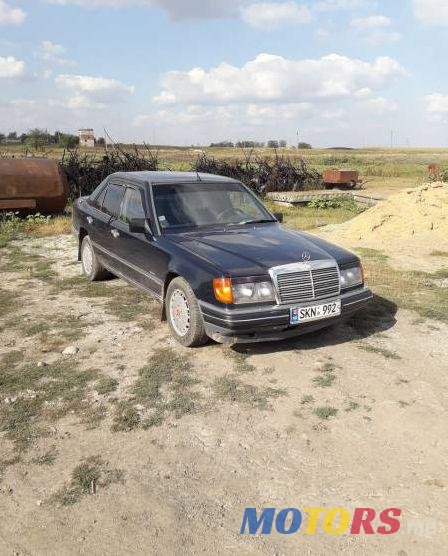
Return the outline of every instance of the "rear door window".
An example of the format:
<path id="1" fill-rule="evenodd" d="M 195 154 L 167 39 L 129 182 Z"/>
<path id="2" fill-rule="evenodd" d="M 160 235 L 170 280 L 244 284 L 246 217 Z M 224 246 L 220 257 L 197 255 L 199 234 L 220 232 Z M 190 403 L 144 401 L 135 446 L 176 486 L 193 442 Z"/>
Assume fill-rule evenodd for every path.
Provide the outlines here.
<path id="1" fill-rule="evenodd" d="M 107 214 L 114 217 L 118 217 L 120 213 L 120 208 L 124 193 L 125 188 L 121 185 L 117 184 L 109 184 L 107 188 L 102 206 L 102 210 Z"/>
<path id="2" fill-rule="evenodd" d="M 124 201 L 122 207 L 120 218 L 123 222 L 129 224 L 130 221 L 134 219 L 145 219 L 146 217 L 143 205 L 141 193 L 139 190 L 129 187 L 128 187 L 125 194 Z"/>

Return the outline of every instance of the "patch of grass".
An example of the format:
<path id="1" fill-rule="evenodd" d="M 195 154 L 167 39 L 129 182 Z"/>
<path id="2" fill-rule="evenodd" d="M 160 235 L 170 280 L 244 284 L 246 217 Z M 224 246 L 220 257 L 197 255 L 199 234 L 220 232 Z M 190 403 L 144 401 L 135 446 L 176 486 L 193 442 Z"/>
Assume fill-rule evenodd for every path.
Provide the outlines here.
<path id="1" fill-rule="evenodd" d="M 332 373 L 328 372 L 327 372 L 313 378 L 312 381 L 316 386 L 323 387 L 331 387 L 336 379 L 336 375 Z"/>
<path id="2" fill-rule="evenodd" d="M 40 455 L 33 458 L 32 458 L 31 462 L 36 465 L 43 466 L 50 466 L 54 464 L 56 460 L 58 453 L 55 448 L 51 448 Z"/>
<path id="3" fill-rule="evenodd" d="M 430 275 L 432 276 L 432 277 L 436 279 L 441 279 L 448 278 L 448 268 L 441 268 L 443 269 L 439 269 Z"/>
<path id="4" fill-rule="evenodd" d="M 256 371 L 255 366 L 248 362 L 249 354 L 238 350 L 234 348 L 224 348 L 224 353 L 226 357 L 231 358 L 234 362 L 235 371 L 239 373 L 250 373 Z"/>
<path id="5" fill-rule="evenodd" d="M 116 405 L 115 410 L 114 418 L 112 426 L 112 430 L 115 432 L 128 432 L 135 429 L 139 426 L 141 422 L 141 418 L 139 413 L 132 402 L 127 400 L 122 400 Z"/>
<path id="6" fill-rule="evenodd" d="M 377 260 L 373 257 L 363 259 L 365 269 L 366 281 L 374 290 L 376 294 L 402 308 L 415 311 L 422 317 L 448 322 L 448 297 L 446 289 L 435 283 L 434 279 L 446 277 L 446 271 L 442 270 L 432 273 L 398 270 L 394 269 L 381 260 Z"/>
<path id="7" fill-rule="evenodd" d="M 17 300 L 16 296 L 13 296 L 11 292 L 4 289 L 0 288 L 0 314 L 3 317 L 12 313 L 16 309 L 17 305 Z"/>
<path id="8" fill-rule="evenodd" d="M 146 428 L 160 424 L 161 420 L 171 413 L 176 419 L 196 411 L 199 396 L 193 387 L 200 382 L 192 376 L 193 367 L 189 359 L 170 348 L 163 348 L 155 351 L 147 365 L 139 370 L 137 379 L 132 388 L 130 398 L 121 402 L 116 406 L 113 430 L 118 431 L 132 430 L 141 424 Z M 149 417 L 142 419 L 141 413 L 149 412 Z M 135 406 L 141 406 L 144 410 L 138 411 Z"/>
<path id="9" fill-rule="evenodd" d="M 11 367 L 15 367 L 18 363 L 22 362 L 24 358 L 24 352 L 21 350 L 12 350 L 5 353 L 0 357 L 0 375 L 8 372 Z M 1 383 L 1 375 L 0 377 L 0 385 Z"/>
<path id="10" fill-rule="evenodd" d="M 111 377 L 103 376 L 97 381 L 95 385 L 95 390 L 99 393 L 97 394 L 105 395 L 115 391 L 118 387 L 119 383 L 117 379 Z"/>
<path id="11" fill-rule="evenodd" d="M 337 415 L 338 411 L 337 409 L 329 406 L 324 406 L 320 407 L 317 407 L 314 411 L 315 415 L 319 417 L 319 418 L 323 420 L 327 420 L 332 417 L 334 417 Z"/>
<path id="12" fill-rule="evenodd" d="M 314 403 L 314 397 L 311 395 L 303 395 L 300 402 L 302 405 L 306 405 Z"/>
<path id="13" fill-rule="evenodd" d="M 59 362 L 39 368 L 35 362 L 22 365 L 18 360 L 12 365 L 10 356 L 2 360 L 0 374 L 0 397 L 9 399 L 9 403 L 0 403 L 0 429 L 14 444 L 18 452 L 24 451 L 40 436 L 45 433 L 47 424 L 71 413 L 81 413 L 84 408 L 84 398 L 89 383 L 97 378 L 97 371 L 81 371 L 68 362 Z"/>
<path id="14" fill-rule="evenodd" d="M 21 217 L 16 213 L 2 213 L 0 219 L 0 248 L 5 248 L 13 240 L 22 235 L 30 237 L 41 237 L 65 234 L 69 234 L 71 230 L 71 219 L 68 215 L 54 216 L 43 216 L 39 214 L 31 215 L 25 217 Z"/>
<path id="15" fill-rule="evenodd" d="M 215 396 L 220 400 L 240 403 L 263 410 L 269 408 L 269 401 L 285 394 L 285 390 L 281 389 L 267 388 L 262 388 L 244 383 L 235 376 L 229 375 L 215 378 L 212 386 Z"/>
<path id="16" fill-rule="evenodd" d="M 398 403 L 402 409 L 403 408 L 404 408 L 410 405 L 410 403 L 402 400 L 399 400 Z"/>
<path id="17" fill-rule="evenodd" d="M 347 408 L 345 408 L 346 413 L 347 412 L 350 412 L 355 410 L 359 408 L 360 406 L 360 404 L 356 402 L 352 401 L 349 401 Z"/>
<path id="18" fill-rule="evenodd" d="M 147 429 L 153 427 L 162 425 L 163 422 L 165 417 L 163 411 L 158 409 L 159 410 L 155 410 L 151 416 L 142 421 L 142 428 Z"/>
<path id="19" fill-rule="evenodd" d="M 56 505 L 65 506 L 72 505 L 76 503 L 84 496 L 97 494 L 97 488 L 106 488 L 110 485 L 116 483 L 123 483 L 124 479 L 124 471 L 117 469 L 111 469 L 108 463 L 103 460 L 101 456 L 97 455 L 84 459 L 72 472 L 70 481 L 51 496 L 49 502 Z"/>
<path id="20" fill-rule="evenodd" d="M 30 269 L 30 277 L 40 279 L 44 281 L 49 281 L 54 278 L 57 274 L 52 268 L 52 261 L 45 259 L 41 259 L 34 263 Z"/>
<path id="21" fill-rule="evenodd" d="M 436 251 L 431 252 L 430 255 L 435 257 L 448 258 L 448 252 L 444 251 L 434 250 Z"/>
<path id="22" fill-rule="evenodd" d="M 44 332 L 48 332 L 50 326 L 48 322 L 43 320 L 34 320 L 27 322 L 23 322 L 20 327 L 20 328 L 25 337 L 30 337 L 38 335 Z"/>
<path id="23" fill-rule="evenodd" d="M 389 258 L 383 251 L 370 248 L 358 247 L 354 249 L 360 256 L 363 260 L 367 260 L 380 263 L 387 263 Z"/>
<path id="24" fill-rule="evenodd" d="M 273 212 L 282 212 L 284 216 L 284 225 L 290 228 L 302 230 L 310 230 L 330 224 L 338 224 L 351 219 L 363 210 L 361 209 L 354 211 L 352 205 L 335 208 L 327 207 L 302 206 L 292 207 L 281 205 L 269 200 L 264 203 Z"/>
<path id="25" fill-rule="evenodd" d="M 142 317 L 142 326 L 149 329 L 152 324 L 151 317 L 160 320 L 160 304 L 152 299 L 147 295 L 126 284 L 124 285 L 113 280 L 102 282 L 89 282 L 82 276 L 76 276 L 67 278 L 52 280 L 53 293 L 70 290 L 77 295 L 90 299 L 104 298 L 104 302 L 106 310 L 117 317 L 120 321 L 127 322 L 132 321 Z"/>
<path id="26" fill-rule="evenodd" d="M 91 430 L 99 427 L 102 422 L 107 416 L 107 407 L 101 403 L 93 405 L 86 403 L 85 408 L 82 412 L 81 420 L 81 424 L 85 426 L 87 430 Z"/>
<path id="27" fill-rule="evenodd" d="M 402 359 L 396 352 L 381 347 L 375 346 L 368 344 L 358 344 L 358 348 L 370 353 L 375 353 L 380 355 L 387 359 L 399 360 Z"/>
<path id="28" fill-rule="evenodd" d="M 80 339 L 86 336 L 87 332 L 87 326 L 85 322 L 81 320 L 78 316 L 72 315 L 61 315 L 54 321 L 53 326 L 53 330 L 57 331 L 58 335 L 68 341 L 75 341 Z"/>

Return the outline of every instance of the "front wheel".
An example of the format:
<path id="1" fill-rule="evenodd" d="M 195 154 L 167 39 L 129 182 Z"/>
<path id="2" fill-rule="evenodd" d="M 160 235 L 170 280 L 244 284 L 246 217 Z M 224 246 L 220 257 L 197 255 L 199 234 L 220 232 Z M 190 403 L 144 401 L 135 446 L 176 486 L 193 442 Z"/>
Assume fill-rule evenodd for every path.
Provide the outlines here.
<path id="1" fill-rule="evenodd" d="M 196 298 L 193 291 L 188 283 L 182 277 L 178 277 L 171 281 L 168 287 L 166 297 L 166 306 L 167 320 L 172 334 L 178 342 L 187 347 L 193 347 L 203 345 L 208 341 L 208 337 L 206 333 L 201 312 Z"/>

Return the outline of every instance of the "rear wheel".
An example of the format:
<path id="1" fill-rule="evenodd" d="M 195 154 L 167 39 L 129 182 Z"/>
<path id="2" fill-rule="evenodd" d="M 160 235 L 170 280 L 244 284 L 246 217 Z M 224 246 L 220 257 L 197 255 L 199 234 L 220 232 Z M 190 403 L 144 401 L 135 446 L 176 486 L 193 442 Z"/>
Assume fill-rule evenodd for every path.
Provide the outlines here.
<path id="1" fill-rule="evenodd" d="M 208 341 L 208 337 L 206 333 L 201 312 L 196 298 L 193 291 L 188 283 L 182 278 L 178 277 L 171 281 L 168 287 L 166 297 L 166 308 L 167 320 L 172 334 L 178 342 L 187 347 L 191 347 L 203 345 Z"/>
<path id="2" fill-rule="evenodd" d="M 89 281 L 96 281 L 101 280 L 107 277 L 108 273 L 107 271 L 99 261 L 94 251 L 90 238 L 87 236 L 85 236 L 82 241 L 81 248 L 81 260 L 83 272 Z"/>

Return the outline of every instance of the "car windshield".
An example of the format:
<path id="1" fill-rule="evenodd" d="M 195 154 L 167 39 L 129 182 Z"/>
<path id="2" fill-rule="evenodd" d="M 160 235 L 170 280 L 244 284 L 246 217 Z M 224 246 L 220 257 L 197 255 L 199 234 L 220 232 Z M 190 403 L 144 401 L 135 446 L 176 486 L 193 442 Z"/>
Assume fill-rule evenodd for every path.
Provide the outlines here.
<path id="1" fill-rule="evenodd" d="M 161 184 L 153 186 L 154 202 L 158 220 L 161 228 L 165 229 L 185 227 L 201 227 L 217 225 L 242 225 L 257 222 L 270 222 L 275 221 L 272 216 L 264 207 L 260 201 L 242 185 L 237 183 L 207 183 L 179 184 Z"/>

